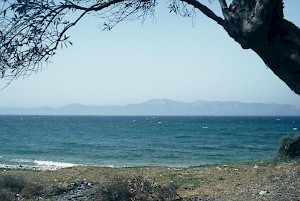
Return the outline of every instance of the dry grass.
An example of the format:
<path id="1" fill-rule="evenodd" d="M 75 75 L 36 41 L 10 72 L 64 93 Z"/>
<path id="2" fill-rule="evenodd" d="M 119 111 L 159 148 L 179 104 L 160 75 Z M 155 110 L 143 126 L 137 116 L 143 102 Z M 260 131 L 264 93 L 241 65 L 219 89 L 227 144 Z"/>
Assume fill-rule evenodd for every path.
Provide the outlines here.
<path id="1" fill-rule="evenodd" d="M 202 167 L 182 168 L 147 167 L 125 168 L 78 167 L 42 172 L 18 170 L 5 170 L 0 171 L 0 196 L 0 200 L 10 200 L 18 193 L 24 200 L 38 197 L 49 198 L 62 195 L 74 193 L 76 188 L 83 183 L 92 184 L 92 188 L 85 191 L 90 196 L 99 196 L 105 194 L 105 191 L 113 191 L 114 187 L 119 188 L 126 194 L 126 187 L 135 192 L 134 196 L 148 196 L 147 200 L 152 200 L 149 198 L 157 196 L 156 200 L 168 200 L 164 198 L 159 199 L 158 196 L 166 196 L 171 193 L 175 201 L 180 196 L 185 200 L 272 200 L 300 200 L 300 165 L 297 161 L 292 163 L 268 164 L 240 164 L 218 165 Z M 18 186 L 18 189 L 13 189 L 9 187 L 13 184 L 2 182 L 3 178 L 7 178 Z M 180 195 L 175 199 L 177 193 Z M 8 196 L 4 199 L 1 196 Z"/>

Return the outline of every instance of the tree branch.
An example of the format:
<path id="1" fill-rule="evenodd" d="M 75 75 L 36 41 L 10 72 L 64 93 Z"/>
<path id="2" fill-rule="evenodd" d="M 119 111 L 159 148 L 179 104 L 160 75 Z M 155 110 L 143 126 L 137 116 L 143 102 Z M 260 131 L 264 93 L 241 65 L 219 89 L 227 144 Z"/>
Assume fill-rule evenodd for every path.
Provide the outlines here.
<path id="1" fill-rule="evenodd" d="M 220 25 L 223 26 L 224 22 L 224 20 L 218 16 L 211 10 L 207 7 L 199 2 L 200 1 L 194 0 L 181 0 L 182 2 L 186 2 L 186 3 L 191 5 L 198 9 L 199 10 L 205 15 L 216 22 Z"/>
<path id="2" fill-rule="evenodd" d="M 223 15 L 225 19 L 225 20 L 229 18 L 229 15 L 228 6 L 226 2 L 226 0 L 219 0 L 220 5 L 222 10 Z"/>
<path id="3" fill-rule="evenodd" d="M 219 2 L 221 6 L 222 9 L 228 9 L 228 7 L 226 1 L 227 0 L 219 0 Z"/>
<path id="4" fill-rule="evenodd" d="M 70 8 L 68 9 L 74 8 L 78 10 L 82 10 L 84 11 L 75 21 L 64 28 L 60 34 L 53 49 L 51 49 L 51 51 L 56 50 L 58 46 L 60 41 L 63 36 L 68 30 L 69 29 L 74 26 L 79 22 L 81 18 L 89 12 L 94 11 L 99 11 L 108 7 L 114 4 L 120 3 L 121 2 L 125 0 L 113 0 L 106 3 L 102 3 L 96 4 L 88 8 L 89 7 L 84 7 L 78 6 L 72 3 L 72 4 L 66 6 L 66 8 Z"/>
<path id="5" fill-rule="evenodd" d="M 45 1 L 41 0 L 28 0 L 24 1 L 7 1 L 0 9 L 0 79 L 7 79 L 12 80 L 22 76 L 26 76 L 41 69 L 43 62 L 48 62 L 53 57 L 60 44 L 62 48 L 72 43 L 66 33 L 80 21 L 86 14 L 94 12 L 99 13 L 99 17 L 109 22 L 104 22 L 104 29 L 109 30 L 114 26 L 121 21 L 127 20 L 140 19 L 145 20 L 146 16 L 150 14 L 154 14 L 154 9 L 156 4 L 156 0 L 107 0 L 103 1 L 95 0 L 87 0 L 83 1 L 67 0 L 59 2 L 52 0 Z M 68 12 L 75 12 L 80 10 L 80 14 L 71 23 L 66 16 Z"/>
<path id="6" fill-rule="evenodd" d="M 99 11 L 112 5 L 119 3 L 123 1 L 126 1 L 124 0 L 112 0 L 104 3 L 99 3 L 92 5 L 94 6 L 88 7 L 83 7 L 75 4 L 71 2 L 67 2 L 71 4 L 67 4 L 63 6 L 70 9 L 83 10 L 86 12 L 95 11 Z"/>

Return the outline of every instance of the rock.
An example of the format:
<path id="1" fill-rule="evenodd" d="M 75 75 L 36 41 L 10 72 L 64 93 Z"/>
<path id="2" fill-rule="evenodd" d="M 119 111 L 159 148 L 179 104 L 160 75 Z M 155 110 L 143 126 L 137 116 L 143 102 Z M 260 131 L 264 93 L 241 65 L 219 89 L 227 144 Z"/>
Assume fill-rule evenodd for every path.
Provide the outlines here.
<path id="1" fill-rule="evenodd" d="M 263 190 L 259 192 L 259 195 L 263 195 L 262 196 L 267 194 L 269 192 L 267 191 Z"/>
<path id="2" fill-rule="evenodd" d="M 75 198 L 84 197 L 84 195 L 82 194 L 74 194 L 76 195 L 71 195 L 70 198 L 74 199 Z"/>

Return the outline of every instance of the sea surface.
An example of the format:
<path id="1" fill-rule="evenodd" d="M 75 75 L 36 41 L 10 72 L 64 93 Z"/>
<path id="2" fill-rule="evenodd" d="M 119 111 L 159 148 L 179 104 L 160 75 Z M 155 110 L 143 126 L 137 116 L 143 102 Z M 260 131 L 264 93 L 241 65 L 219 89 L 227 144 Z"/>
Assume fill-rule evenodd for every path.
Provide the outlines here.
<path id="1" fill-rule="evenodd" d="M 276 155 L 280 139 L 286 134 L 300 134 L 300 117 L 183 117 L 139 116 L 0 116 L 0 167 L 66 167 L 76 165 L 91 165 L 115 167 L 134 166 L 160 166 L 181 167 L 196 166 L 209 164 L 272 159 Z"/>

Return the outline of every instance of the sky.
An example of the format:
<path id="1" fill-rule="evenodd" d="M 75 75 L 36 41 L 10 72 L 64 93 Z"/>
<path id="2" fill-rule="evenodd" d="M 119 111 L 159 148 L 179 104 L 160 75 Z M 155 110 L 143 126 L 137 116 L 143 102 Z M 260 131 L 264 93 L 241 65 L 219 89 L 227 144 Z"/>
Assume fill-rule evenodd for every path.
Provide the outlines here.
<path id="1" fill-rule="evenodd" d="M 94 17 L 84 18 L 69 34 L 74 45 L 58 51 L 50 64 L 41 71 L 25 79 L 21 78 L 12 82 L 9 86 L 0 91 L 0 107 L 39 107 L 43 106 L 58 107 L 73 103 L 89 105 L 123 105 L 144 102 L 148 100 L 164 98 L 187 102 L 192 102 L 197 100 L 216 101 L 237 101 L 251 103 L 269 103 L 288 104 L 300 107 L 300 96 L 291 91 L 262 61 L 252 50 L 243 50 L 222 28 L 198 11 L 194 19 L 177 16 L 168 12 L 166 3 L 157 7 L 156 19 L 149 19 L 142 24 L 138 21 L 123 22 L 110 31 L 102 31 L 98 26 L 102 24 L 99 19 Z M 285 0 L 285 17 L 300 27 L 300 1 Z M 206 0 L 201 0 L 220 15 L 219 5 L 217 1 L 210 3 Z"/>

